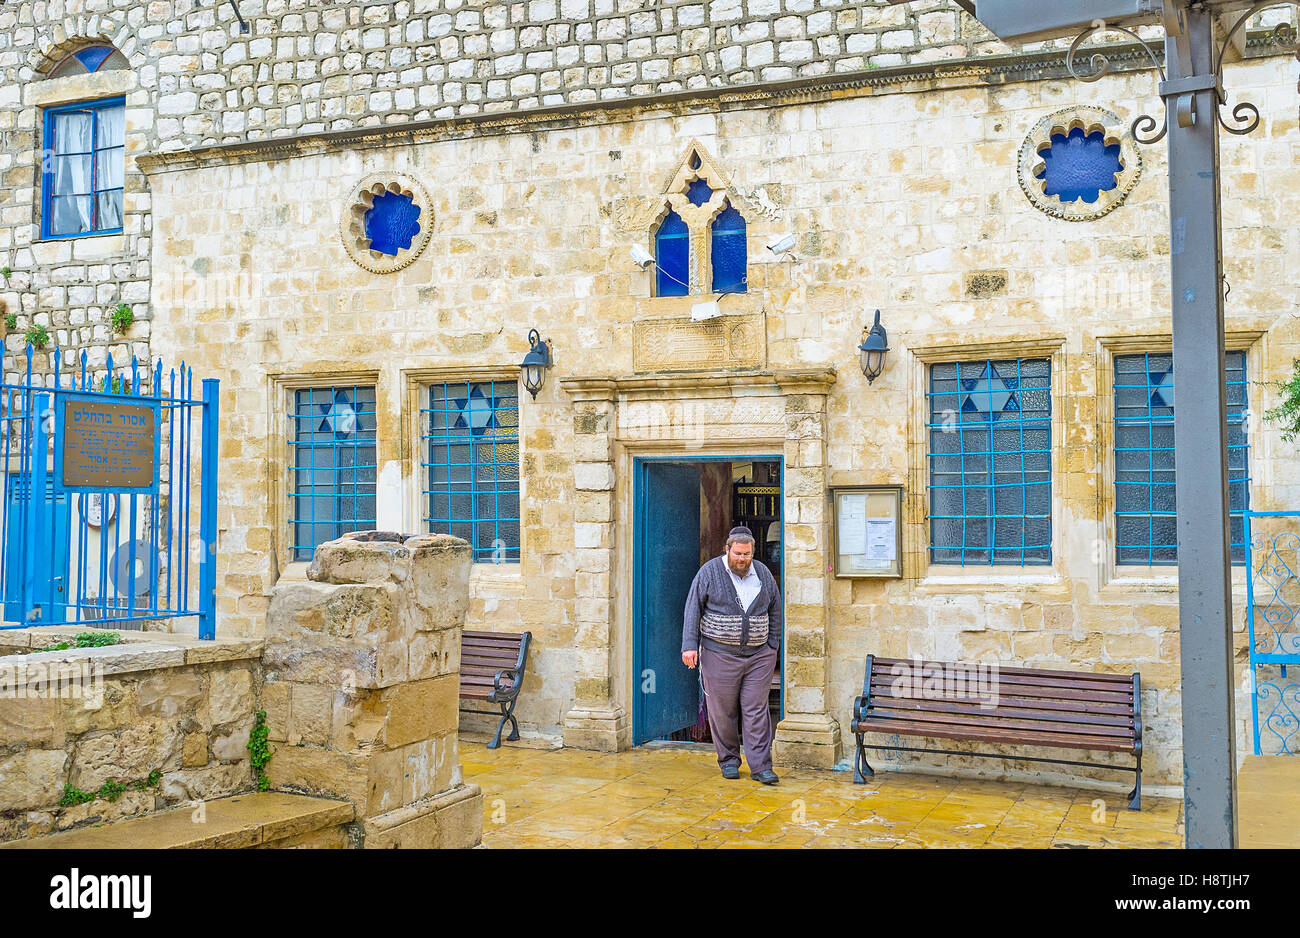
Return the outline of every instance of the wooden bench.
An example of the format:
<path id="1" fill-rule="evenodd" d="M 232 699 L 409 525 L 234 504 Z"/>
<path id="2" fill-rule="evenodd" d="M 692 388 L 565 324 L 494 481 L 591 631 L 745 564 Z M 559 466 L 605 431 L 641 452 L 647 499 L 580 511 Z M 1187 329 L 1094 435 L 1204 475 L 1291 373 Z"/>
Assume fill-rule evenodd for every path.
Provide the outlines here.
<path id="1" fill-rule="evenodd" d="M 873 772 L 866 759 L 866 748 L 1017 759 L 1124 770 L 1128 768 L 1100 763 L 864 743 L 865 733 L 902 737 L 922 737 L 1080 750 L 1123 752 L 1136 756 L 1136 785 L 1129 795 L 1129 808 L 1140 811 L 1142 736 L 1139 674 L 1123 675 L 1017 668 L 987 668 L 974 664 L 885 658 L 867 656 L 862 696 L 855 699 L 853 730 L 857 740 L 853 781 L 863 784 Z"/>
<path id="2" fill-rule="evenodd" d="M 494 737 L 486 748 L 499 748 L 502 730 L 508 720 L 512 726 L 508 741 L 519 740 L 518 725 L 513 715 L 516 700 L 523 683 L 532 632 L 518 634 L 464 630 L 462 636 L 459 696 L 462 701 L 482 701 L 499 706 L 501 717 Z M 496 711 L 466 708 L 461 706 L 460 713 L 497 716 Z"/>

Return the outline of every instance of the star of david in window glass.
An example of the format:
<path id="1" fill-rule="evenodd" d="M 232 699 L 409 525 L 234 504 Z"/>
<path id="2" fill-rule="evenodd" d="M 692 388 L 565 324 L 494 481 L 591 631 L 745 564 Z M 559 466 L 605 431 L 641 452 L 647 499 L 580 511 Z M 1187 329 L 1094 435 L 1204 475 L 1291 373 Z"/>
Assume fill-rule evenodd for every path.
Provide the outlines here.
<path id="1" fill-rule="evenodd" d="M 963 414 L 973 413 L 986 414 L 995 417 L 1004 413 L 1017 413 L 1020 409 L 1015 391 L 1018 386 L 1018 381 L 1016 377 L 1005 378 L 998 374 L 993 363 L 986 363 L 983 372 L 976 378 L 961 378 L 961 387 L 964 392 L 960 409 Z"/>

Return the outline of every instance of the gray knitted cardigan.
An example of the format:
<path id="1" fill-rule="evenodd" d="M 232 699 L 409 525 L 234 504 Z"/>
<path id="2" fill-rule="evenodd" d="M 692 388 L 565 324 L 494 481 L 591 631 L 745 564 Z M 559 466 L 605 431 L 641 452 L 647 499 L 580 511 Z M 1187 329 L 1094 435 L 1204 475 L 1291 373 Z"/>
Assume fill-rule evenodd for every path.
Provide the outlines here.
<path id="1" fill-rule="evenodd" d="M 730 578 L 725 555 L 711 559 L 700 568 L 692 584 L 685 606 L 682 642 L 682 652 L 694 651 L 702 647 L 713 651 L 748 657 L 760 651 L 764 645 L 779 650 L 783 629 L 783 617 L 781 597 L 774 578 L 764 564 L 755 560 L 752 565 L 760 580 L 760 591 L 747 610 L 742 609 L 735 585 Z"/>

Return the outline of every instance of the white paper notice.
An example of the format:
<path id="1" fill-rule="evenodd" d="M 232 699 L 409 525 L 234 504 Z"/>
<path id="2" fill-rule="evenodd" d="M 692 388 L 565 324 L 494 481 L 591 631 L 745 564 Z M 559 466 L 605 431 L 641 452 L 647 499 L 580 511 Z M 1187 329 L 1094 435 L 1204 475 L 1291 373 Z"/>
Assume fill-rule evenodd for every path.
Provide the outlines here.
<path id="1" fill-rule="evenodd" d="M 867 519 L 865 527 L 865 536 L 866 544 L 865 549 L 866 559 L 870 561 L 881 561 L 892 564 L 896 557 L 896 531 L 894 519 Z"/>
<path id="2" fill-rule="evenodd" d="M 866 550 L 866 512 L 867 496 L 863 494 L 843 494 L 840 501 L 840 512 L 838 523 L 839 551 L 842 556 L 850 557 L 863 554 Z"/>

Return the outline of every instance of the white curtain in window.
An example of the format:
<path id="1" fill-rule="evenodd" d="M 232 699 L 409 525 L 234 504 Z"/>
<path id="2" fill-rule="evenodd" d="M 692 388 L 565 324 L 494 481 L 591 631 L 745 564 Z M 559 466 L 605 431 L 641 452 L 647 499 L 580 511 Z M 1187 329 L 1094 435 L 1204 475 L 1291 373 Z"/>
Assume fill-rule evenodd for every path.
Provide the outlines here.
<path id="1" fill-rule="evenodd" d="M 92 115 L 84 110 L 62 114 L 56 114 L 54 118 L 53 149 L 56 154 L 73 153 L 89 153 L 92 149 Z"/>
<path id="2" fill-rule="evenodd" d="M 125 110 L 124 106 L 99 109 L 97 113 L 97 120 L 95 132 L 95 150 L 112 147 L 120 147 L 124 146 Z"/>

